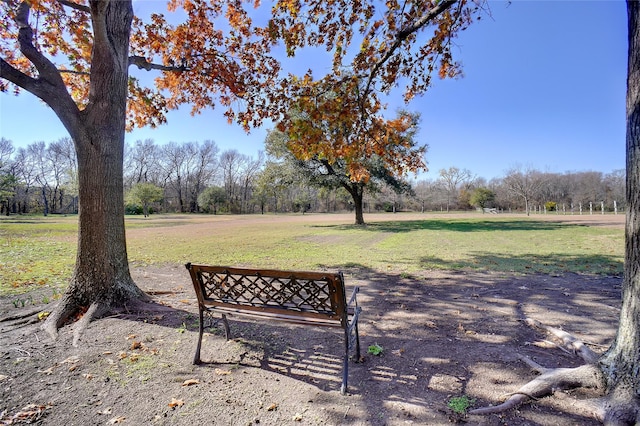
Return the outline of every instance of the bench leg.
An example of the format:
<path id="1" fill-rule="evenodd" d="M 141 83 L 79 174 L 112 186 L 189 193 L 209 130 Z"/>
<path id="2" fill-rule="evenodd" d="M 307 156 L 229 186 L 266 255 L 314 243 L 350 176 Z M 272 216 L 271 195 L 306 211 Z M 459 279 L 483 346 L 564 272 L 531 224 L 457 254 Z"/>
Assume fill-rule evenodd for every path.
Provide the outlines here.
<path id="1" fill-rule="evenodd" d="M 343 364 L 343 377 L 341 389 L 341 394 L 344 395 L 347 393 L 348 379 L 348 369 L 349 353 L 353 342 L 350 335 L 349 326 L 345 330 L 345 354 Z M 360 362 L 361 357 L 360 350 L 360 343 L 359 338 L 358 325 L 357 321 L 353 324 L 354 326 L 353 332 L 354 330 L 355 346 L 355 362 Z"/>
<path id="2" fill-rule="evenodd" d="M 226 340 L 229 340 L 230 338 L 230 330 L 226 315 L 227 314 L 222 314 L 222 318 L 225 331 L 225 336 Z"/>
<path id="3" fill-rule="evenodd" d="M 342 395 L 346 395 L 347 391 L 348 381 L 348 362 L 349 358 L 350 338 L 348 330 L 346 328 L 345 333 L 345 353 L 343 363 L 343 375 L 341 389 L 340 391 Z"/>
<path id="4" fill-rule="evenodd" d="M 340 392 L 343 396 L 347 394 L 348 378 L 348 354 L 345 358 L 343 365 L 343 378 L 341 387 Z"/>
<path id="5" fill-rule="evenodd" d="M 203 311 L 202 309 L 199 309 L 199 335 L 196 350 L 194 357 L 193 364 L 196 365 L 201 363 L 200 354 L 204 328 L 204 324 Z"/>
<path id="6" fill-rule="evenodd" d="M 355 327 L 355 331 L 356 349 L 356 362 L 361 362 L 360 343 L 359 338 L 358 325 L 356 321 Z"/>

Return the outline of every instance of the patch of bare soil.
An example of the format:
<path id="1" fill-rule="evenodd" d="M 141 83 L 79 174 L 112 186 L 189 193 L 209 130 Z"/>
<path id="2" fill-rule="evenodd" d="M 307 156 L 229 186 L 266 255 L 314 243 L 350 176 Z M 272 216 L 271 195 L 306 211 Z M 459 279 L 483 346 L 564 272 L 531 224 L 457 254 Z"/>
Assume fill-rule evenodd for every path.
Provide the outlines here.
<path id="1" fill-rule="evenodd" d="M 203 341 L 203 365 L 191 365 L 197 338 L 197 309 L 187 270 L 177 266 L 136 268 L 132 271 L 139 286 L 153 295 L 156 302 L 170 308 L 163 312 L 135 312 L 92 322 L 78 347 L 71 347 L 72 333 L 66 326 L 54 343 L 41 331 L 35 314 L 52 306 L 15 303 L 16 297 L 0 299 L 0 424 L 87 425 L 113 424 L 134 425 L 318 425 L 444 425 L 458 422 L 473 425 L 597 425 L 578 410 L 574 401 L 595 396 L 597 391 L 581 390 L 544 398 L 499 415 L 466 416 L 455 414 L 447 405 L 452 397 L 466 396 L 475 400 L 475 407 L 496 404 L 536 375 L 517 357 L 520 353 L 547 367 L 578 366 L 582 361 L 561 349 L 521 321 L 526 317 L 563 329 L 586 341 L 598 353 L 613 339 L 619 312 L 621 278 L 572 275 L 557 277 L 537 275 L 519 276 L 502 274 L 430 271 L 410 277 L 359 269 L 345 270 L 348 289 L 360 285 L 359 303 L 364 309 L 359 328 L 364 360 L 349 365 L 349 395 L 340 395 L 342 342 L 341 331 L 230 318 L 233 339 L 226 342 L 222 329 L 211 328 Z M 379 357 L 367 353 L 367 346 L 377 344 L 384 349 Z M 33 302 L 42 299 L 33 293 Z"/>

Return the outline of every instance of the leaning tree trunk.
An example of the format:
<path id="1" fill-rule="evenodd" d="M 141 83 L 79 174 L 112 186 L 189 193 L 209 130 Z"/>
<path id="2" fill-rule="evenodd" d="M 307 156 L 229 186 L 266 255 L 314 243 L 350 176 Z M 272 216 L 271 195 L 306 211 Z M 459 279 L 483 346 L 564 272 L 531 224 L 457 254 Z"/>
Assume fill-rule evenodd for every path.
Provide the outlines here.
<path id="1" fill-rule="evenodd" d="M 94 34 L 89 102 L 75 124 L 66 126 L 74 141 L 78 160 L 79 200 L 79 225 L 77 255 L 75 269 L 69 286 L 59 305 L 49 317 L 43 327 L 52 335 L 71 315 L 87 310 L 79 327 L 79 331 L 94 317 L 111 308 L 121 306 L 128 300 L 143 298 L 144 294 L 135 284 L 130 276 L 126 248 L 124 219 L 123 170 L 124 139 L 127 95 L 129 34 L 133 15 L 131 2 L 122 0 L 109 2 L 96 0 L 90 2 Z"/>
<path id="2" fill-rule="evenodd" d="M 635 407 L 640 396 L 640 189 L 640 26 L 640 3 L 633 1 L 627 1 L 629 25 L 629 49 L 626 110 L 627 114 L 626 151 L 626 192 L 627 206 L 625 236 L 625 269 L 622 289 L 623 293 L 620 320 L 614 343 L 601 359 L 600 364 L 608 381 L 607 386 L 610 393 L 628 401 L 627 406 Z M 625 413 L 612 412 L 610 416 L 612 421 L 625 418 Z M 636 420 L 637 414 L 626 413 Z"/>

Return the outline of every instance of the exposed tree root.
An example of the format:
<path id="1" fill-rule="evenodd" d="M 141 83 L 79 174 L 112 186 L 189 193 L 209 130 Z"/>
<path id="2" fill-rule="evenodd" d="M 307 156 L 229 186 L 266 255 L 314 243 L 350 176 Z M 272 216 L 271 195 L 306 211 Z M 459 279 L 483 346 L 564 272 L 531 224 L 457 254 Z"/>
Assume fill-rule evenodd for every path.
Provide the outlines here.
<path id="1" fill-rule="evenodd" d="M 599 388 L 604 384 L 601 370 L 596 365 L 590 364 L 574 368 L 567 368 L 547 369 L 538 377 L 523 386 L 511 395 L 506 401 L 501 404 L 494 406 L 480 408 L 470 411 L 469 414 L 490 414 L 502 412 L 510 409 L 530 400 L 535 399 L 552 394 L 556 391 L 580 387 Z M 594 403 L 594 412 L 589 414 L 595 415 L 597 406 Z"/>
<path id="2" fill-rule="evenodd" d="M 598 355 L 590 349 L 582 342 L 570 334 L 562 330 L 544 325 L 538 321 L 528 318 L 523 321 L 531 327 L 545 331 L 561 342 L 558 346 L 575 354 L 585 361 L 586 365 L 574 368 L 559 368 L 551 369 L 543 367 L 527 357 L 520 355 L 519 357 L 533 369 L 537 371 L 540 375 L 514 392 L 502 403 L 498 405 L 471 410 L 469 414 L 485 415 L 503 412 L 526 402 L 550 395 L 557 391 L 582 387 L 604 389 L 605 379 L 603 372 L 596 363 L 598 359 Z M 603 420 L 605 412 L 603 399 L 584 401 L 584 410 L 591 416 Z"/>
<path id="3" fill-rule="evenodd" d="M 631 387 L 621 386 L 609 392 L 606 398 L 603 399 L 600 408 L 598 419 L 602 421 L 605 426 L 631 426 L 640 424 L 640 404 L 637 397 Z"/>
<path id="4" fill-rule="evenodd" d="M 53 340 L 57 339 L 59 328 L 73 315 L 79 310 L 80 306 L 72 300 L 68 294 L 66 294 L 43 323 L 42 328 Z"/>
<path id="5" fill-rule="evenodd" d="M 98 318 L 105 313 L 109 311 L 109 307 L 103 304 L 98 302 L 93 302 L 87 310 L 74 325 L 73 332 L 73 346 L 77 347 L 80 340 L 84 332 L 90 323 L 94 318 Z"/>
<path id="6" fill-rule="evenodd" d="M 41 307 L 37 307 L 37 308 L 25 311 L 22 311 L 16 314 L 10 315 L 5 316 L 0 318 L 0 322 L 12 322 L 18 320 L 28 319 L 28 318 L 36 315 L 41 311 Z"/>
<path id="7" fill-rule="evenodd" d="M 557 368 L 551 369 L 543 367 L 527 357 L 519 355 L 520 359 L 541 375 L 509 395 L 504 402 L 495 406 L 484 407 L 469 411 L 469 415 L 479 415 L 494 414 L 506 411 L 526 402 L 545 396 L 553 394 L 557 391 L 571 389 L 580 387 L 605 389 L 606 378 L 598 363 L 600 357 L 581 341 L 565 331 L 544 325 L 538 321 L 528 318 L 524 320 L 527 325 L 550 334 L 560 342 L 558 346 L 579 356 L 587 364 L 574 368 Z M 601 398 L 579 401 L 580 409 L 585 415 L 590 416 L 600 421 L 606 426 L 640 426 L 640 400 L 633 390 L 633 385 L 621 385 L 613 389 L 609 389 L 606 396 Z"/>
<path id="8" fill-rule="evenodd" d="M 60 302 L 60 303 L 53 311 L 42 326 L 42 329 L 47 332 L 52 339 L 58 338 L 58 330 L 69 321 L 74 319 L 74 316 L 78 318 L 73 322 L 73 346 L 76 347 L 83 333 L 91 321 L 109 311 L 109 306 L 103 303 L 94 302 L 86 309 L 67 295 Z"/>
<path id="9" fill-rule="evenodd" d="M 72 322 L 73 338 L 73 347 L 77 346 L 90 323 L 94 320 L 105 316 L 110 313 L 129 315 L 135 315 L 140 312 L 150 313 L 151 312 L 163 313 L 173 309 L 153 302 L 144 292 L 140 298 L 134 298 L 130 299 L 128 304 L 124 304 L 118 308 L 114 308 L 108 303 L 101 301 L 92 302 L 88 307 L 82 305 L 69 295 L 65 295 L 43 324 L 42 328 L 53 340 L 57 339 L 59 329 Z"/>

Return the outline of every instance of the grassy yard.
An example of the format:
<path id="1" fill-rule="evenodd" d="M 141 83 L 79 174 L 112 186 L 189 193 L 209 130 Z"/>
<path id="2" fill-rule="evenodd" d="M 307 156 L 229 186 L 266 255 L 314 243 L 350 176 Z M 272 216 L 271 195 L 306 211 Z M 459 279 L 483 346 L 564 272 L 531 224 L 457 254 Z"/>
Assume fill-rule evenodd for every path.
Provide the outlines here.
<path id="1" fill-rule="evenodd" d="M 569 220 L 575 216 L 462 215 L 373 214 L 364 216 L 368 223 L 364 228 L 352 225 L 353 215 L 279 215 L 259 216 L 161 215 L 148 218 L 126 217 L 129 261 L 133 267 L 157 264 L 205 263 L 283 269 L 343 269 L 359 267 L 408 275 L 422 269 L 485 270 L 509 273 L 543 273 L 547 274 L 580 273 L 618 275 L 623 269 L 624 243 L 623 217 L 619 216 L 605 223 L 590 221 Z M 77 216 L 59 217 L 12 216 L 0 219 L 0 294 L 16 294 L 34 286 L 47 285 L 54 289 L 61 289 L 71 274 L 76 252 Z"/>

